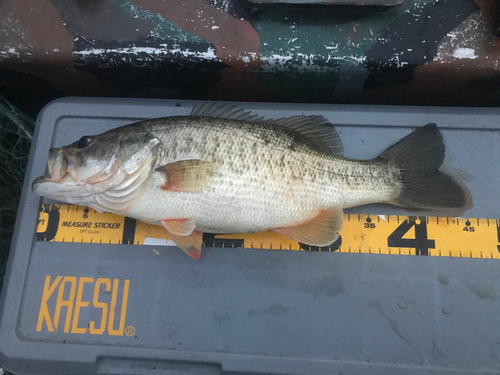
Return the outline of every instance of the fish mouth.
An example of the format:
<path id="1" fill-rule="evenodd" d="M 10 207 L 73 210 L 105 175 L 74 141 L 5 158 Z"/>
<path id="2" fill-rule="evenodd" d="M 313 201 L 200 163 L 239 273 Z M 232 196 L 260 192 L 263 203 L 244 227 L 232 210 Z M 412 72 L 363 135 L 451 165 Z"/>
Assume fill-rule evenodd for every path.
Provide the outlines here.
<path id="1" fill-rule="evenodd" d="M 60 198 L 70 196 L 76 193 L 75 188 L 80 185 L 75 180 L 71 172 L 74 169 L 76 162 L 75 158 L 69 157 L 62 148 L 51 148 L 49 151 L 49 155 L 47 164 L 48 168 L 48 174 L 39 177 L 34 180 L 32 184 L 32 191 L 38 195 L 60 200 Z"/>
<path id="2" fill-rule="evenodd" d="M 82 173 L 82 161 L 81 156 L 63 147 L 63 148 L 50 148 L 47 164 L 48 172 L 44 175 L 37 178 L 32 182 L 32 191 L 37 195 L 59 201 L 73 203 L 85 201 L 87 197 L 103 192 L 122 182 L 126 178 L 126 174 L 122 169 L 122 164 L 120 160 L 113 159 L 113 162 L 103 170 L 87 178 Z"/>
<path id="3" fill-rule="evenodd" d="M 64 178 L 67 173 L 68 167 L 68 158 L 65 154 L 62 149 L 51 148 L 49 151 L 48 164 L 48 168 L 49 176 L 52 181 L 58 181 Z"/>
<path id="4" fill-rule="evenodd" d="M 49 151 L 49 155 L 47 163 L 48 170 L 48 174 L 43 176 L 38 177 L 33 183 L 33 186 L 38 185 L 44 183 L 57 183 L 67 179 L 69 175 L 68 170 L 68 158 L 61 148 L 51 148 Z"/>
<path id="5" fill-rule="evenodd" d="M 56 200 L 60 200 L 68 197 L 81 195 L 81 189 L 76 189 L 82 184 L 76 184 L 71 178 L 70 174 L 66 173 L 62 179 L 56 180 L 52 179 L 51 176 L 47 175 L 41 176 L 35 179 L 32 184 L 32 190 L 35 194 Z"/>

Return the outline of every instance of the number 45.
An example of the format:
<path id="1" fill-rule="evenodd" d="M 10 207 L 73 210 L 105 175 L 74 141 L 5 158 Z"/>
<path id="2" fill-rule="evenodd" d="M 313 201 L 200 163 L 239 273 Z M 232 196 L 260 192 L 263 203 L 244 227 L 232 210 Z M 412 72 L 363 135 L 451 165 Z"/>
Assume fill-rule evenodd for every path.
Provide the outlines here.
<path id="1" fill-rule="evenodd" d="M 394 232 L 388 237 L 388 247 L 405 248 L 414 248 L 416 251 L 416 255 L 428 255 L 428 249 L 435 249 L 435 241 L 427 238 L 427 232 L 426 217 L 417 217 L 411 216 L 398 226 Z M 415 229 L 415 239 L 403 238 L 403 237 L 413 226 Z"/>

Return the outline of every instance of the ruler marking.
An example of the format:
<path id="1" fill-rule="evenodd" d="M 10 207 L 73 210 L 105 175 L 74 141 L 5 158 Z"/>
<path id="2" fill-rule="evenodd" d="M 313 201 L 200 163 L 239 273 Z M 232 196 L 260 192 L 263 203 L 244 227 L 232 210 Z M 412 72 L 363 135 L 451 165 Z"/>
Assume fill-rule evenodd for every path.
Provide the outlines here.
<path id="1" fill-rule="evenodd" d="M 137 223 L 135 219 L 130 219 L 132 218 L 125 217 L 124 223 L 123 226 L 123 232 L 121 242 L 123 244 L 133 244 L 135 239 L 136 225 Z"/>
<path id="2" fill-rule="evenodd" d="M 219 245 L 226 248 L 249 247 L 265 249 L 280 250 L 319 251 L 376 254 L 431 256 L 496 259 L 500 257 L 500 219 L 495 219 L 490 226 L 490 218 L 465 218 L 392 215 L 377 216 L 377 221 L 375 225 L 371 214 L 356 214 L 351 221 L 351 214 L 345 214 L 345 224 L 340 236 L 344 246 L 332 245 L 322 248 L 303 246 L 294 241 L 283 242 L 279 234 L 269 232 L 260 234 L 242 234 L 243 238 L 236 241 L 236 237 L 230 237 Z M 125 244 L 140 245 L 146 237 L 163 238 L 158 226 L 154 226 L 127 218 L 102 213 L 75 205 L 41 204 L 39 213 L 36 240 L 60 242 Z M 81 229 L 102 221 L 106 221 L 116 226 L 96 227 L 98 231 Z M 455 224 L 461 229 L 446 228 L 451 224 Z M 480 246 L 474 246 L 475 239 L 480 239 Z M 209 241 L 204 241 L 204 246 L 210 247 Z M 474 229 L 474 221 L 481 230 Z M 437 243 L 441 250 L 435 249 Z M 394 243 L 391 246 L 390 237 Z M 47 224 L 52 229 L 48 230 Z"/>
<path id="3" fill-rule="evenodd" d="M 500 243 L 500 224 L 500 220 L 498 220 L 497 225 L 497 239 L 498 243 L 499 243 Z M 500 244 L 497 245 L 497 246 L 498 253 L 499 251 L 500 253 Z"/>

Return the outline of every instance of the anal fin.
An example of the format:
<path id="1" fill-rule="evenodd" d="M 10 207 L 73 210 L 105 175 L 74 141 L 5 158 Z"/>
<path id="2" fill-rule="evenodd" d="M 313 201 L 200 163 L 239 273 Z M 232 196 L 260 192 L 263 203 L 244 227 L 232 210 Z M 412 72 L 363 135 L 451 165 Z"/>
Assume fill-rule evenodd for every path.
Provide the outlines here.
<path id="1" fill-rule="evenodd" d="M 342 228 L 343 220 L 344 218 L 342 209 L 338 208 L 319 211 L 316 215 L 297 224 L 292 226 L 276 228 L 272 229 L 275 231 L 282 234 L 288 238 L 308 245 L 321 247 L 330 245 L 337 239 Z"/>

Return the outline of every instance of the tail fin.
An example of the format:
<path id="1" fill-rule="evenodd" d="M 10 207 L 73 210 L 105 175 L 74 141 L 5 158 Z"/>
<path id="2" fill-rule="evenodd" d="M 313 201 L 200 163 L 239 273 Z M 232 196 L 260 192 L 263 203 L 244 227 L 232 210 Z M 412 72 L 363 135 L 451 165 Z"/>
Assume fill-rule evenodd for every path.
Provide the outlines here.
<path id="1" fill-rule="evenodd" d="M 465 208 L 472 204 L 470 193 L 460 179 L 455 179 L 450 175 L 439 170 L 445 157 L 445 148 L 442 135 L 435 124 L 429 124 L 417 130 L 386 150 L 378 158 L 385 159 L 399 170 L 402 186 L 400 194 L 393 204 L 410 209 L 461 208 Z"/>

